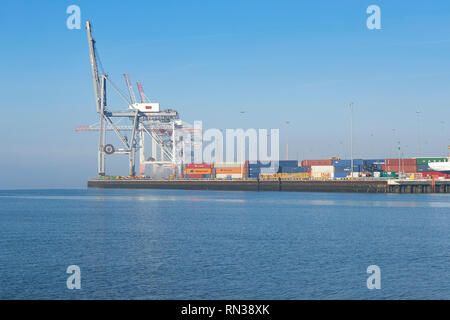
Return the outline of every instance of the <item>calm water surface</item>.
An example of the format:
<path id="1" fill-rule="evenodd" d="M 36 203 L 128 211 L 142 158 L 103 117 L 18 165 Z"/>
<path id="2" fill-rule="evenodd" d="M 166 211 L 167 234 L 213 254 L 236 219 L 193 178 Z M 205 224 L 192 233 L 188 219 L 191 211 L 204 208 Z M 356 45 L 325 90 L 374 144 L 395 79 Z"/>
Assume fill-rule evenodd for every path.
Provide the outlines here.
<path id="1" fill-rule="evenodd" d="M 366 194 L 192 191 L 176 190 L 24 190 L 20 191 L 0 191 L 0 299 L 281 299 L 450 299 L 450 195 L 400 195 Z M 81 268 L 82 290 L 66 289 L 66 267 L 74 264 Z M 368 290 L 366 268 L 373 263 L 381 268 L 381 290 Z"/>

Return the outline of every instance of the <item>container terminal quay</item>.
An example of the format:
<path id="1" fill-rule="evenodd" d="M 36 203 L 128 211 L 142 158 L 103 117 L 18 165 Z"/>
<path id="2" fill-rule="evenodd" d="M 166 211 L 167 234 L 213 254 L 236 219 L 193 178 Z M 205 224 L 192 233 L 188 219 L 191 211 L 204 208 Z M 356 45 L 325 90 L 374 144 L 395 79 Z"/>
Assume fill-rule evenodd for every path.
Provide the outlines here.
<path id="1" fill-rule="evenodd" d="M 362 166 L 354 165 L 353 178 L 349 172 L 348 160 L 304 160 L 303 163 L 307 162 L 312 164 L 318 162 L 322 165 L 294 166 L 298 161 L 291 160 L 279 161 L 278 173 L 260 173 L 264 168 L 258 163 L 218 163 L 221 167 L 214 168 L 214 164 L 186 164 L 183 177 L 176 178 L 172 175 L 167 179 L 154 179 L 144 176 L 125 177 L 115 176 L 101 176 L 97 179 L 88 181 L 88 187 L 97 188 L 139 188 L 172 189 L 216 190 L 267 191 L 337 192 L 384 193 L 450 193 L 450 180 L 448 174 L 437 171 L 430 171 L 428 164 L 415 165 L 415 171 L 408 173 L 399 172 L 398 168 L 386 166 L 383 162 L 396 161 L 397 159 L 355 161 L 357 163 L 367 163 Z M 401 159 L 400 164 L 404 161 L 422 162 L 424 159 Z M 446 158 L 435 158 L 440 161 Z M 323 165 L 325 162 L 331 165 Z M 222 173 L 228 171 L 233 173 Z M 382 171 L 387 169 L 392 171 Z"/>
<path id="2" fill-rule="evenodd" d="M 192 150 L 201 152 L 202 145 L 197 136 L 202 137 L 201 129 L 182 120 L 177 110 L 161 108 L 159 103 L 153 101 L 145 94 L 141 83 L 137 82 L 139 96 L 135 95 L 129 75 L 123 74 L 128 94 L 124 94 L 109 78 L 108 74 L 99 68 L 103 69 L 97 53 L 96 42 L 93 37 L 91 24 L 88 20 L 86 25 L 96 110 L 100 120 L 92 125 L 76 127 L 77 132 L 93 131 L 98 132 L 98 177 L 88 181 L 88 188 L 146 188 L 212 190 L 282 191 L 352 192 L 377 193 L 450 193 L 450 157 L 428 157 L 402 158 L 399 151 L 399 158 L 383 159 L 354 159 L 353 154 L 352 129 L 351 133 L 351 159 L 341 159 L 333 156 L 327 159 L 295 160 L 281 160 L 271 163 L 256 161 L 245 161 L 245 147 L 243 142 L 239 161 L 233 162 L 212 161 L 208 164 L 201 161 L 184 161 L 188 153 L 190 157 Z M 105 170 L 105 159 L 116 155 L 128 157 L 128 176 L 117 176 L 107 174 Z M 116 92 L 124 104 L 124 109 L 116 111 L 108 108 L 107 91 Z"/>

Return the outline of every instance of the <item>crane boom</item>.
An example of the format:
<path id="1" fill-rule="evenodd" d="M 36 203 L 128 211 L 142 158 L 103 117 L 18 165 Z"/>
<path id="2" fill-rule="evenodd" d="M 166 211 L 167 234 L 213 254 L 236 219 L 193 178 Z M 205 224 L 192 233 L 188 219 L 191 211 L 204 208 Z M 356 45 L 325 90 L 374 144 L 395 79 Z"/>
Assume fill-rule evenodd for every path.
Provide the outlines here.
<path id="1" fill-rule="evenodd" d="M 99 78 L 97 63 L 97 60 L 95 52 L 95 41 L 92 36 L 91 28 L 91 24 L 90 21 L 87 21 L 86 24 L 87 33 L 89 46 L 90 56 L 91 69 L 92 73 L 94 90 L 95 99 L 96 103 L 97 113 L 101 113 L 101 98 Z"/>
<path id="2" fill-rule="evenodd" d="M 143 103 L 148 102 L 145 100 L 147 100 L 143 90 L 143 88 L 140 82 L 137 82 L 137 86 L 139 91 L 140 98 L 140 102 Z"/>
<path id="3" fill-rule="evenodd" d="M 136 99 L 130 79 L 128 74 L 124 73 L 123 75 L 125 79 L 127 87 L 132 104 L 134 104 L 136 103 Z"/>

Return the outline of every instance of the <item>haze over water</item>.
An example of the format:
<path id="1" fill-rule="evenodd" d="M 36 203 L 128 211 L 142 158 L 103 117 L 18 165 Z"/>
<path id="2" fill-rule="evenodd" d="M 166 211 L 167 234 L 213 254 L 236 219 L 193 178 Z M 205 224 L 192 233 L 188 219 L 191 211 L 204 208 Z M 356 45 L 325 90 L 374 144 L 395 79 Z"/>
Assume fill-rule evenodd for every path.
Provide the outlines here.
<path id="1" fill-rule="evenodd" d="M 167 190 L 32 190 L 8 191 L 2 190 L 0 196 L 0 299 L 276 299 L 450 299 L 450 197 L 446 195 L 421 194 L 409 195 L 328 193 L 238 192 Z M 374 264 L 381 268 L 381 290 L 370 290 L 366 288 L 367 267 Z M 81 290 L 68 290 L 66 269 L 70 264 L 81 267 Z"/>

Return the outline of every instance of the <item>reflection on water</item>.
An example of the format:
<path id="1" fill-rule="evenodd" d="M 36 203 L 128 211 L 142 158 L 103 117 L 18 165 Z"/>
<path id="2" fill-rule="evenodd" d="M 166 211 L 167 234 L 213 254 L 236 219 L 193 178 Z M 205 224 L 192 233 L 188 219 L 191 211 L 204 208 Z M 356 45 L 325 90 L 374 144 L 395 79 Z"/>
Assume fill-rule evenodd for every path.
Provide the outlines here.
<path id="1" fill-rule="evenodd" d="M 444 201 L 436 201 L 435 195 L 424 195 L 422 194 L 412 195 L 421 201 L 409 200 L 404 202 L 403 197 L 411 197 L 411 195 L 372 194 L 372 200 L 353 200 L 351 194 L 331 193 L 290 193 L 268 192 L 227 192 L 206 191 L 208 195 L 202 196 L 205 191 L 193 191 L 173 190 L 170 192 L 180 192 L 176 196 L 163 194 L 153 195 L 129 195 L 111 194 L 85 195 L 81 196 L 73 195 L 5 195 L 0 194 L 0 198 L 48 200 L 67 200 L 104 201 L 139 201 L 143 202 L 160 201 L 203 202 L 245 203 L 255 201 L 259 203 L 274 204 L 292 204 L 322 206 L 345 206 L 368 207 L 425 207 L 450 208 L 450 195 L 440 195 L 439 199 Z M 305 194 L 311 199 L 302 199 Z M 355 199 L 362 195 L 360 194 L 354 194 Z M 194 192 L 200 193 L 194 196 L 189 195 Z M 271 194 L 268 198 L 263 197 L 264 194 Z M 334 199 L 322 199 L 325 197 L 334 197 Z M 392 196 L 396 197 L 396 201 L 392 201 Z M 150 193 L 153 190 L 145 190 Z M 155 190 L 160 193 L 163 190 Z M 281 195 L 275 198 L 274 195 Z"/>

